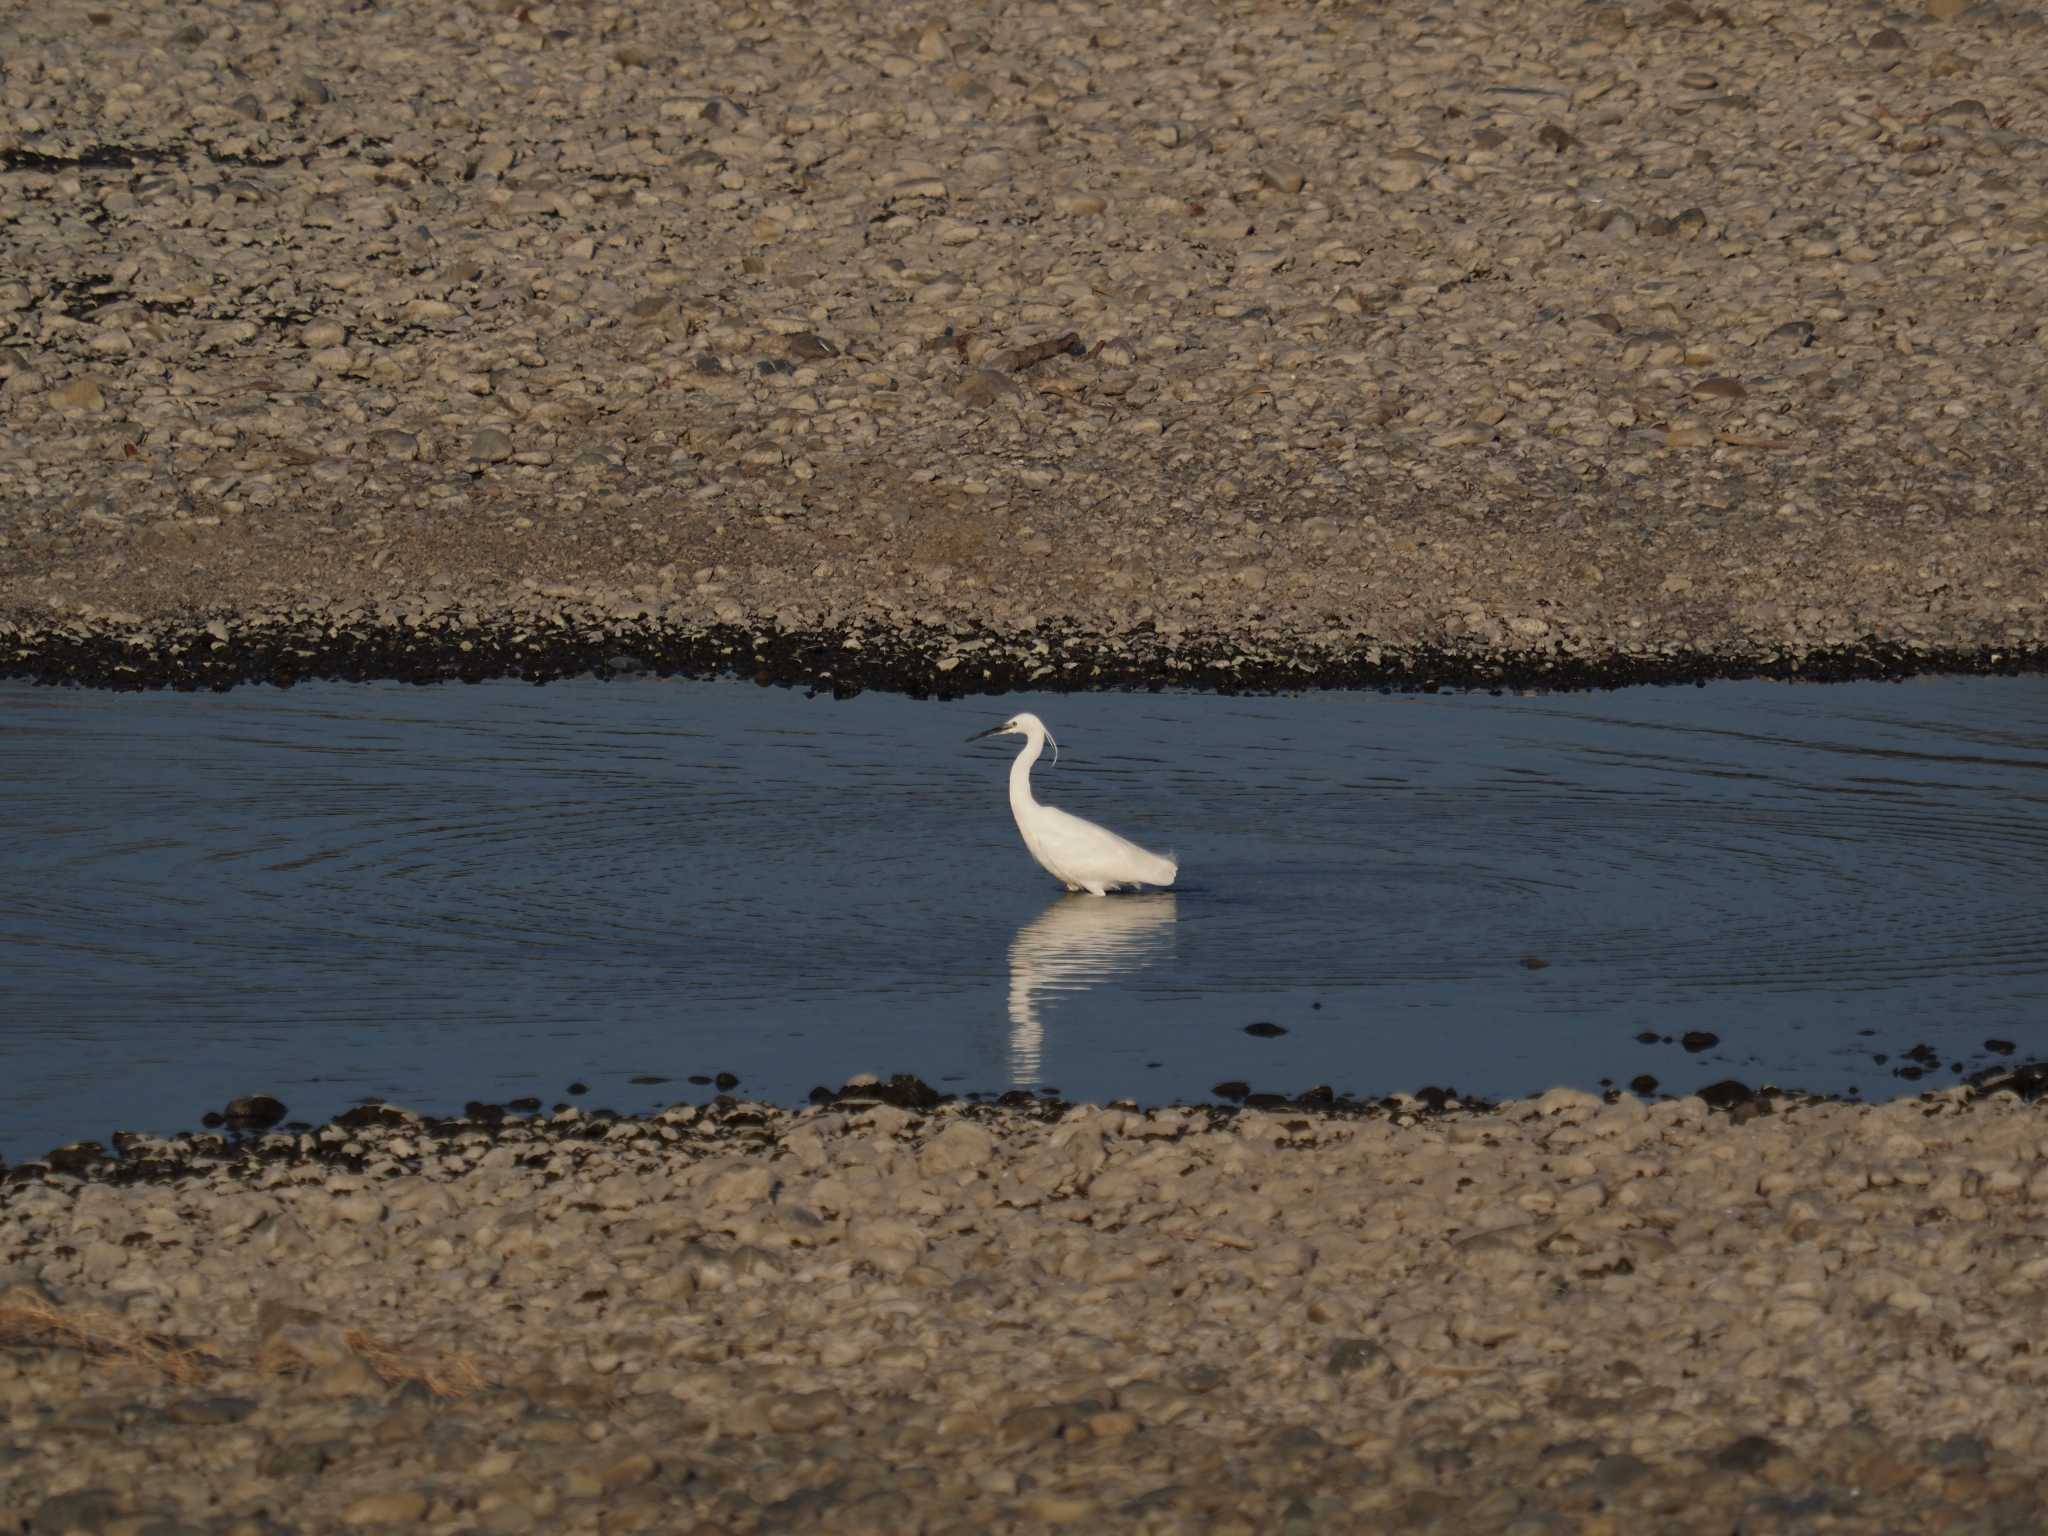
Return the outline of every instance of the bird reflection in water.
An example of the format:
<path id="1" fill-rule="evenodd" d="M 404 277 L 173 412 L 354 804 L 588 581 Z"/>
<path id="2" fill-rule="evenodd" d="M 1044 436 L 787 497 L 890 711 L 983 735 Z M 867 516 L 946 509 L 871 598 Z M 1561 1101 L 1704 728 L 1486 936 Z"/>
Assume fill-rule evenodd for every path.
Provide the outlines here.
<path id="1" fill-rule="evenodd" d="M 1171 952 L 1177 898 L 1169 892 L 1105 900 L 1073 895 L 1062 896 L 1017 932 L 1009 950 L 1009 1071 L 1013 1086 L 1034 1085 L 1041 1077 L 1045 1011 L 1058 994 L 1080 992 L 1118 975 L 1141 969 Z"/>

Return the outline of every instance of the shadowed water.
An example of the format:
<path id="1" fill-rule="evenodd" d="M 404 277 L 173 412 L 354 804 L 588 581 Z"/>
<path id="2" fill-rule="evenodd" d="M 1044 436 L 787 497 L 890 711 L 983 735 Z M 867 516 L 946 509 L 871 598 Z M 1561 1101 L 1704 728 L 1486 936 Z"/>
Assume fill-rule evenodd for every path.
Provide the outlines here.
<path id="1" fill-rule="evenodd" d="M 1670 1090 L 1730 1076 L 1878 1096 L 1944 1083 L 1992 1037 L 2047 1051 L 2048 929 L 2038 891 L 2048 840 L 2048 681 L 2030 677 L 1800 688 L 1760 684 L 1549 697 L 1028 695 L 941 705 L 873 695 L 842 703 L 738 683 L 628 682 L 434 688 L 330 685 L 197 696 L 0 688 L 0 1155 L 19 1157 L 77 1137 L 185 1127 L 236 1092 L 271 1091 L 311 1118 L 372 1094 L 430 1110 L 591 1085 L 587 1104 L 630 1109 L 706 1092 L 683 1079 L 731 1070 L 745 1091 L 787 1100 L 861 1070 L 910 1070 L 957 1090 L 1049 1085 L 1085 1098 L 1202 1096 L 1217 1080 L 1375 1092 L 1434 1084 L 1491 1094 L 1654 1074 Z M 961 742 L 1018 708 L 1039 711 L 1061 736 L 1063 762 L 1037 769 L 1038 794 L 1182 860 L 1171 895 L 1070 898 L 1028 860 L 1004 804 L 1010 741 Z M 1900 1051 L 1924 1040 L 1943 1063 L 1917 1084 L 1893 1077 Z M 1718 1034 L 1699 1056 L 1635 1035 Z"/>

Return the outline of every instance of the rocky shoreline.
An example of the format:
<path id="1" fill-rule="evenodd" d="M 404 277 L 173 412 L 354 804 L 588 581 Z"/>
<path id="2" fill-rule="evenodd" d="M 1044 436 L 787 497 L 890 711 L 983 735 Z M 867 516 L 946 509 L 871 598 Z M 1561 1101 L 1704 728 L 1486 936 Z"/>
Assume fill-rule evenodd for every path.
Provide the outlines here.
<path id="1" fill-rule="evenodd" d="M 0 1504 L 26 1532 L 1022 1530 L 1289 1531 L 1337 1527 L 1518 1530 L 2031 1530 L 2048 1495 L 2036 1318 L 2047 1277 L 2048 1131 L 2035 1070 L 1878 1107 L 1755 1096 L 1717 1112 L 1698 1096 L 1655 1103 L 1565 1090 L 1489 1107 L 1402 1097 L 1349 1106 L 1196 1109 L 940 1103 L 912 1080 L 861 1082 L 801 1112 L 723 1099 L 628 1120 L 564 1111 L 437 1121 L 370 1106 L 314 1131 L 256 1141 L 135 1138 L 122 1176 L 93 1161 L 0 1187 Z"/>
<path id="2" fill-rule="evenodd" d="M 0 624 L 0 679 L 111 689 L 224 690 L 244 683 L 283 686 L 314 680 L 434 683 L 514 679 L 536 683 L 588 676 L 740 677 L 767 686 L 804 687 L 846 696 L 872 689 L 941 699 L 1012 692 L 1166 688 L 1237 693 L 1323 689 L 1565 691 L 1755 679 L 1794 682 L 1897 681 L 1924 675 L 2020 675 L 2048 670 L 2048 649 L 1929 650 L 1868 638 L 1854 645 L 1805 652 L 1564 657 L 1551 652 L 1422 647 L 1327 650 L 1204 636 L 1015 634 L 967 629 L 869 628 L 787 633 L 734 626 L 676 629 L 657 624 L 564 615 L 533 624 L 469 629 L 453 617 L 394 624 L 210 620 L 117 631 L 88 624 L 52 629 Z"/>

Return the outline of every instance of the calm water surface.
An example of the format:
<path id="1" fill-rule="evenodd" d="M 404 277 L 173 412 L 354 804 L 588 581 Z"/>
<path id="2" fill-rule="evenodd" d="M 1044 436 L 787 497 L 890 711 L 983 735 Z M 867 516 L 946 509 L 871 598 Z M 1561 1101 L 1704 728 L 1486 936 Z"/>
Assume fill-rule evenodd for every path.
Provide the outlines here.
<path id="1" fill-rule="evenodd" d="M 590 1084 L 586 1104 L 628 1109 L 704 1094 L 686 1076 L 735 1071 L 747 1092 L 787 1100 L 861 1070 L 911 1070 L 960 1090 L 1050 1085 L 1085 1098 L 1202 1096 L 1219 1080 L 1371 1092 L 1436 1084 L 1492 1095 L 1651 1073 L 1675 1091 L 1726 1076 L 1882 1096 L 1945 1082 L 1995 1037 L 2048 1053 L 2048 928 L 2039 891 L 2048 838 L 2048 679 L 1802 687 L 1757 684 L 1548 697 L 1326 695 L 1248 701 L 1189 695 L 1031 696 L 936 705 L 877 695 L 840 702 L 738 683 L 628 682 L 433 688 L 335 685 L 138 696 L 0 687 L 0 1156 L 125 1129 L 177 1130 L 237 1092 L 272 1091 L 309 1119 L 373 1094 L 434 1111 Z M 1043 714 L 1062 740 L 1063 762 L 1037 770 L 1039 796 L 1179 855 L 1183 878 L 1171 896 L 1067 897 L 1023 853 L 1003 799 L 1010 743 L 961 740 L 1019 708 Z M 1898 1052 L 1924 1040 L 1944 1064 L 1917 1085 L 1893 1077 Z M 1712 1031 L 1722 1044 L 1697 1056 L 1635 1035 Z M 1244 1035 L 1254 1020 L 1285 1026 L 1278 1040 Z"/>

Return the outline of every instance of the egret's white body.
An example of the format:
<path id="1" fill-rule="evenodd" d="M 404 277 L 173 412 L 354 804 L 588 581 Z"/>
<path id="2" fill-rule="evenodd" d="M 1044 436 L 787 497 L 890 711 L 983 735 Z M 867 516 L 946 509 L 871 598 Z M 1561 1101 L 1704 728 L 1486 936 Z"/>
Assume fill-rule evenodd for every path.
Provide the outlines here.
<path id="1" fill-rule="evenodd" d="M 1050 732 L 1035 714 L 1023 713 L 979 735 L 1020 734 L 1027 739 L 1009 773 L 1009 796 L 1013 814 L 1028 851 L 1041 866 L 1070 889 L 1100 896 L 1113 889 L 1171 885 L 1178 874 L 1176 860 L 1149 851 L 1105 828 L 1035 799 L 1030 784 L 1031 768 L 1041 754 Z"/>

